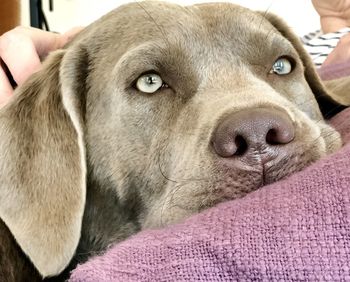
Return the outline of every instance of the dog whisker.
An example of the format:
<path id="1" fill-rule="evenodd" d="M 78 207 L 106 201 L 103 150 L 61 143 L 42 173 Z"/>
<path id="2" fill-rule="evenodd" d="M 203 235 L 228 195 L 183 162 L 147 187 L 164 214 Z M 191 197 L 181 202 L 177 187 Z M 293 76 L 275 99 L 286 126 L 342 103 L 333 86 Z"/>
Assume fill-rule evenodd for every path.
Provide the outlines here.
<path id="1" fill-rule="evenodd" d="M 164 40 L 166 44 L 167 45 L 169 46 L 170 45 L 166 35 L 162 27 L 158 24 L 154 18 L 141 3 L 142 2 L 136 1 L 135 2 L 146 14 L 153 23 L 154 23 L 156 27 L 160 32 L 161 33 Z"/>

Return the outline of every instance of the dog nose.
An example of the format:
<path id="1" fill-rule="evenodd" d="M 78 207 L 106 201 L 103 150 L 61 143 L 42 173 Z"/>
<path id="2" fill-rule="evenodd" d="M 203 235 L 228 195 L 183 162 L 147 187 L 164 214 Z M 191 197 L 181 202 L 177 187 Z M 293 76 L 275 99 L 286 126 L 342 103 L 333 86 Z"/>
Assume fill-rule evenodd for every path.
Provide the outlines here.
<path id="1" fill-rule="evenodd" d="M 236 156 L 240 157 L 245 155 L 250 149 L 257 150 L 260 152 L 268 152 L 275 149 L 278 146 L 285 145 L 293 141 L 295 134 L 295 129 L 292 121 L 287 114 L 277 109 L 259 108 L 255 109 L 243 110 L 239 112 L 233 113 L 223 119 L 216 128 L 212 137 L 212 144 L 216 153 L 221 157 L 226 158 Z"/>

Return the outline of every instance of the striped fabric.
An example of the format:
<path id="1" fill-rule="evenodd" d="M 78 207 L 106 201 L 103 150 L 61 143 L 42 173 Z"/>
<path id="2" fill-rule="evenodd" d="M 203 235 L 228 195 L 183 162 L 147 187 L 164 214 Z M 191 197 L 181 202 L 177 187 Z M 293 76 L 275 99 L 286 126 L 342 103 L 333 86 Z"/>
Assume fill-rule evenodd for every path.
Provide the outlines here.
<path id="1" fill-rule="evenodd" d="M 333 33 L 322 34 L 320 30 L 310 33 L 301 38 L 302 41 L 307 51 L 311 56 L 314 62 L 316 67 L 320 67 L 326 59 L 329 54 L 331 53 L 338 43 L 340 38 L 346 34 L 350 32 L 350 28 L 347 27 Z"/>

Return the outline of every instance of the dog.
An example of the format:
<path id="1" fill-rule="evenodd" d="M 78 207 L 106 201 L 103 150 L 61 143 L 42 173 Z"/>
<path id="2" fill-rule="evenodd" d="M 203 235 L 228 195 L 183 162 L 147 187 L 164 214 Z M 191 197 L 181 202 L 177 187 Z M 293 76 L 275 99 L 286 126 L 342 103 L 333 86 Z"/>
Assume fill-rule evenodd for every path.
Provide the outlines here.
<path id="1" fill-rule="evenodd" d="M 1 224 L 0 249 L 2 253 L 0 264 L 9 279 L 17 282 L 32 276 L 32 280 L 56 276 L 92 255 L 101 253 L 110 245 L 125 239 L 140 230 L 166 226 L 223 201 L 239 198 L 265 185 L 282 179 L 341 147 L 341 135 L 324 121 L 344 108 L 331 97 L 319 79 L 311 61 L 299 41 L 284 22 L 275 15 L 254 11 L 232 4 L 201 4 L 185 7 L 163 2 L 141 2 L 121 6 L 86 28 L 63 49 L 54 52 L 44 61 L 43 68 L 17 89 L 13 100 L 0 110 L 0 212 Z"/>

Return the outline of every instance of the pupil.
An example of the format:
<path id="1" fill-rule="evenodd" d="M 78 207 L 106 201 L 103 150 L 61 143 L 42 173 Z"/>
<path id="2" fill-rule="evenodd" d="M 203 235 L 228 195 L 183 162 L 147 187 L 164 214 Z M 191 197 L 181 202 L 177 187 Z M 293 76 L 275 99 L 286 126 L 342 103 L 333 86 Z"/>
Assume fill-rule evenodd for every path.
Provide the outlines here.
<path id="1" fill-rule="evenodd" d="M 155 77 L 149 76 L 147 78 L 147 83 L 151 85 L 154 84 L 155 84 L 155 79 L 156 81 Z"/>
<path id="2" fill-rule="evenodd" d="M 279 61 L 277 62 L 276 62 L 275 66 L 275 70 L 278 71 L 284 70 L 283 69 L 283 62 Z"/>

